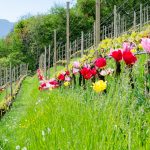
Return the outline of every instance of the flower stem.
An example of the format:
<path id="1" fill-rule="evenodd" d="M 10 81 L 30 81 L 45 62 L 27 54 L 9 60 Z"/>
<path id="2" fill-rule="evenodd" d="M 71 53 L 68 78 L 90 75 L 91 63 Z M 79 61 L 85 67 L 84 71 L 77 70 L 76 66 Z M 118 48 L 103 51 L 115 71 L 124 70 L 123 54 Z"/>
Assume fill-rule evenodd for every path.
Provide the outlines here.
<path id="1" fill-rule="evenodd" d="M 114 75 L 119 76 L 121 72 L 121 63 L 120 62 L 116 62 L 116 74 Z"/>

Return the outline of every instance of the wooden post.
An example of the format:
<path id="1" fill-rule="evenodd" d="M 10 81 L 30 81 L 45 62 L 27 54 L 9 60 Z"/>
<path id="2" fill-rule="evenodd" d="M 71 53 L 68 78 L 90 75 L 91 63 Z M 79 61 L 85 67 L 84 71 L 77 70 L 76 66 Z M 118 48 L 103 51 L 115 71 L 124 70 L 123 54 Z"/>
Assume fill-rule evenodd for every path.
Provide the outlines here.
<path id="1" fill-rule="evenodd" d="M 96 0 L 96 48 L 98 47 L 100 40 L 100 0 Z M 98 57 L 98 52 L 96 49 L 96 56 Z"/>
<path id="2" fill-rule="evenodd" d="M 121 24 L 120 18 L 121 20 L 120 15 L 119 13 L 118 16 L 118 33 L 117 33 L 119 37 L 121 32 L 120 29 L 121 25 L 120 22 Z"/>
<path id="3" fill-rule="evenodd" d="M 21 77 L 22 73 L 22 64 L 20 64 L 20 76 L 18 77 Z"/>
<path id="4" fill-rule="evenodd" d="M 69 11 L 70 7 L 70 3 L 71 2 L 67 1 L 67 11 L 66 9 L 67 20 L 66 33 L 66 37 L 67 41 L 66 39 L 67 43 L 65 44 L 67 44 L 66 48 L 67 58 L 67 67 L 66 65 L 68 71 L 68 68 L 70 60 L 69 47 L 70 42 L 69 39 L 70 36 L 68 35 L 70 34 L 69 31 L 69 20 L 70 20 L 69 16 L 70 18 L 69 13 L 70 9 Z"/>
<path id="5" fill-rule="evenodd" d="M 54 30 L 54 63 L 53 61 L 54 65 L 53 63 L 54 67 L 54 72 L 56 76 L 57 69 L 56 60 L 57 62 L 56 57 L 57 59 L 56 52 L 57 52 L 56 47 L 56 30 Z"/>
<path id="6" fill-rule="evenodd" d="M 75 40 L 75 55 L 77 58 L 77 40 Z"/>
<path id="7" fill-rule="evenodd" d="M 48 55 L 49 53 L 48 58 L 48 78 L 50 78 L 50 67 L 51 55 L 51 46 L 49 44 L 49 48 Z"/>
<path id="8" fill-rule="evenodd" d="M 83 57 L 84 53 L 84 32 L 82 30 L 81 35 L 81 57 Z"/>
<path id="9" fill-rule="evenodd" d="M 28 72 L 29 64 L 26 64 L 26 75 L 28 75 Z"/>
<path id="10" fill-rule="evenodd" d="M 71 58 L 72 52 L 71 41 L 70 43 L 70 50 L 69 55 L 70 53 L 70 60 Z"/>
<path id="11" fill-rule="evenodd" d="M 47 65 L 46 64 L 47 60 L 46 55 L 47 57 L 47 49 L 45 45 L 45 47 L 44 60 L 44 71 L 45 79 L 47 79 Z"/>
<path id="12" fill-rule="evenodd" d="M 142 8 L 142 4 L 140 4 L 140 30 L 141 32 L 143 21 L 143 17 Z"/>
<path id="13" fill-rule="evenodd" d="M 16 68 L 16 79 L 18 82 L 18 65 Z"/>
<path id="14" fill-rule="evenodd" d="M 114 5 L 114 37 L 117 37 L 117 32 L 116 34 L 117 30 L 117 18 L 116 5 Z"/>
<path id="15" fill-rule="evenodd" d="M 105 29 L 105 40 L 107 37 L 107 28 L 106 25 L 104 31 Z"/>
<path id="16" fill-rule="evenodd" d="M 6 96 L 5 96 L 7 100 L 7 96 L 8 92 L 7 90 L 8 82 L 8 72 L 7 67 L 5 71 L 5 75 L 6 79 L 5 77 L 6 86 L 5 91 L 6 89 Z"/>
<path id="17" fill-rule="evenodd" d="M 12 98 L 13 94 L 13 89 L 12 76 L 12 66 L 10 62 L 10 95 Z"/>
<path id="18" fill-rule="evenodd" d="M 0 87 L 2 84 L 2 79 L 1 68 L 0 71 Z"/>
<path id="19" fill-rule="evenodd" d="M 148 25 L 149 17 L 149 6 L 147 4 L 147 23 Z"/>
<path id="20" fill-rule="evenodd" d="M 13 70 L 14 74 L 14 79 L 13 79 L 15 83 L 16 79 L 16 71 L 15 70 L 16 68 L 14 66 L 14 72 Z"/>
<path id="21" fill-rule="evenodd" d="M 136 30 L 136 12 L 134 10 L 134 20 L 133 24 L 134 26 L 134 30 Z"/>
<path id="22" fill-rule="evenodd" d="M 94 21 L 94 28 L 93 26 L 94 32 L 94 49 L 96 46 L 96 23 Z M 84 40 L 83 38 L 83 42 L 84 44 Z"/>

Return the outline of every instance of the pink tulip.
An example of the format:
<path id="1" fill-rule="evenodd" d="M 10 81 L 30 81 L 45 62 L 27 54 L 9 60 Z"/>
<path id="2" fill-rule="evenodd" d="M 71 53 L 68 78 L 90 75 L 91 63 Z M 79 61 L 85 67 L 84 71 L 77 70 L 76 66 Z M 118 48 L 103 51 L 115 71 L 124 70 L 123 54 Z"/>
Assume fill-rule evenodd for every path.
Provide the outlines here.
<path id="1" fill-rule="evenodd" d="M 136 45 L 134 43 L 130 42 L 124 42 L 123 45 L 123 51 L 129 51 L 133 49 Z"/>
<path id="2" fill-rule="evenodd" d="M 79 69 L 75 68 L 73 68 L 73 74 L 77 74 L 79 71 Z"/>
<path id="3" fill-rule="evenodd" d="M 80 67 L 80 63 L 77 61 L 76 60 L 73 64 L 74 69 L 75 68 L 79 68 Z"/>
<path id="4" fill-rule="evenodd" d="M 150 53 L 150 39 L 148 38 L 142 38 L 141 45 L 142 43 L 142 46 L 147 53 Z"/>

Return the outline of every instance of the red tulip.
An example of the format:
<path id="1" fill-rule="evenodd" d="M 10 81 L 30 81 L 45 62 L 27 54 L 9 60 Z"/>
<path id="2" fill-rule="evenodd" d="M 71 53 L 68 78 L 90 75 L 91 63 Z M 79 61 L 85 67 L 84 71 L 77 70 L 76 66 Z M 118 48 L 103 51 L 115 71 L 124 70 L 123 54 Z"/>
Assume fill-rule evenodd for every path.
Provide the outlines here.
<path id="1" fill-rule="evenodd" d="M 67 71 L 64 73 L 68 76 L 71 74 L 69 73 L 71 72 Z"/>
<path id="2" fill-rule="evenodd" d="M 39 80 L 44 80 L 44 77 L 41 75 L 38 76 Z"/>
<path id="3" fill-rule="evenodd" d="M 114 61 L 120 62 L 122 59 L 122 51 L 120 50 L 114 50 L 116 51 L 112 51 L 110 55 L 111 56 L 116 60 Z"/>
<path id="4" fill-rule="evenodd" d="M 85 67 L 80 70 L 81 75 L 85 78 L 84 79 L 88 80 L 89 79 L 93 76 L 91 72 L 91 70 L 92 69 L 88 68 Z"/>
<path id="5" fill-rule="evenodd" d="M 54 85 L 58 85 L 58 82 L 55 80 L 51 81 L 50 80 L 49 84 Z"/>
<path id="6" fill-rule="evenodd" d="M 133 65 L 137 60 L 136 56 L 134 56 L 134 54 L 132 52 L 128 51 L 124 51 L 123 54 L 123 60 L 125 61 L 126 65 Z"/>
<path id="7" fill-rule="evenodd" d="M 40 86 L 43 88 L 46 87 L 46 83 L 42 83 Z"/>
<path id="8" fill-rule="evenodd" d="M 63 74 L 59 74 L 58 79 L 58 80 L 63 81 L 65 80 L 65 75 Z"/>
<path id="9" fill-rule="evenodd" d="M 97 60 L 96 58 L 95 65 L 95 66 L 101 69 L 105 67 L 106 65 L 106 59 L 104 58 L 98 58 Z"/>
<path id="10" fill-rule="evenodd" d="M 92 68 L 91 71 L 91 72 L 94 77 L 97 73 L 96 68 Z"/>

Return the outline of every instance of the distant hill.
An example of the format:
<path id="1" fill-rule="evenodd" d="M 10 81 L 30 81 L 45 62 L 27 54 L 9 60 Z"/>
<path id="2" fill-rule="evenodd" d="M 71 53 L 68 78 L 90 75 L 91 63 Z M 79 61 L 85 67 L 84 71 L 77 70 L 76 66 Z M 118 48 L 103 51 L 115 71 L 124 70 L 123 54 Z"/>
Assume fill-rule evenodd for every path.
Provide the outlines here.
<path id="1" fill-rule="evenodd" d="M 0 38 L 4 37 L 13 29 L 14 23 L 10 22 L 9 21 L 4 19 L 0 19 Z"/>

